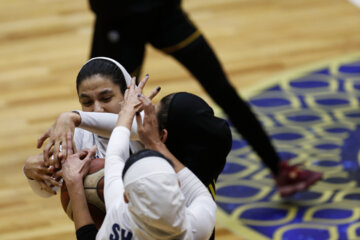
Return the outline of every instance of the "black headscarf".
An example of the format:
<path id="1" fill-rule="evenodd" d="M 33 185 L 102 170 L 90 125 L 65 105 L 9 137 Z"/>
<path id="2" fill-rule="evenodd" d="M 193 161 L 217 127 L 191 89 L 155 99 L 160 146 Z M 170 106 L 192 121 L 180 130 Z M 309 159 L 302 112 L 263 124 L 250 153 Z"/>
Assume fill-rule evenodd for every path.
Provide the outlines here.
<path id="1" fill-rule="evenodd" d="M 226 121 L 215 116 L 211 107 L 203 100 L 199 97 L 189 93 L 182 92 L 174 94 L 169 106 L 167 124 L 166 128 L 168 132 L 168 137 L 165 143 L 169 150 L 203 182 L 207 186 L 215 181 L 223 169 L 226 162 L 226 158 L 231 148 L 232 142 L 231 132 Z"/>

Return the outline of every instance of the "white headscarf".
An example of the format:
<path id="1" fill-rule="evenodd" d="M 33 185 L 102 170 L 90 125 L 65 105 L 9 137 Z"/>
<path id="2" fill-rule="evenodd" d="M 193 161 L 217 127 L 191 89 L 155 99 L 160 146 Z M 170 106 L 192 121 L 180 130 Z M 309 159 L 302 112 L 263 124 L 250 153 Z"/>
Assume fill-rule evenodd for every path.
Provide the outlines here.
<path id="1" fill-rule="evenodd" d="M 131 77 L 130 75 L 124 67 L 119 63 L 115 60 L 111 58 L 105 57 L 94 57 L 87 61 L 84 65 L 85 65 L 91 61 L 98 59 L 101 59 L 109 61 L 113 63 L 120 68 L 121 71 L 124 76 L 126 84 L 128 87 L 131 83 Z"/>
<path id="2" fill-rule="evenodd" d="M 127 171 L 124 177 L 124 184 L 126 195 L 129 201 L 128 208 L 128 214 L 134 239 L 138 240 L 159 240 L 188 239 L 185 201 L 179 186 L 177 176 L 172 166 L 165 159 L 155 156 L 146 157 L 134 163 Z"/>

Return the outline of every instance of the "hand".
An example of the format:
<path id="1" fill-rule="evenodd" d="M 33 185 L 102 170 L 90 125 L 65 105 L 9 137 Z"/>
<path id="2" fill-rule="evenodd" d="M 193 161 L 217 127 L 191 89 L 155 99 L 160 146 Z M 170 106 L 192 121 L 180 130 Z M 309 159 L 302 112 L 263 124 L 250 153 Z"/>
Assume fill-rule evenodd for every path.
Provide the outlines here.
<path id="1" fill-rule="evenodd" d="M 92 148 L 83 150 L 77 153 L 73 154 L 72 141 L 72 134 L 68 133 L 66 138 L 67 144 L 66 143 L 67 149 L 67 154 L 68 152 L 67 158 L 62 160 L 62 176 L 67 185 L 71 185 L 80 181 L 85 177 L 89 170 L 91 161 L 96 152 L 96 148 L 94 145 Z"/>
<path id="2" fill-rule="evenodd" d="M 144 79 L 139 83 L 139 86 L 136 86 L 136 79 L 134 76 L 131 80 L 131 84 L 128 87 L 124 94 L 124 98 L 122 102 L 121 103 L 121 111 L 126 109 L 132 111 L 137 108 L 142 103 L 138 100 L 137 96 L 141 94 L 142 94 L 143 87 L 144 87 L 149 77 L 146 75 Z"/>
<path id="3" fill-rule="evenodd" d="M 146 75 L 140 82 L 138 86 L 136 86 L 136 77 L 132 78 L 131 84 L 125 92 L 124 97 L 124 101 L 120 104 L 122 104 L 122 108 L 132 103 L 133 106 L 135 107 L 140 103 L 138 99 L 137 98 L 138 95 L 141 95 L 144 88 L 149 78 L 149 76 L 147 73 Z M 162 87 L 157 87 L 151 92 L 148 98 L 152 99 L 160 92 L 161 88 Z"/>
<path id="4" fill-rule="evenodd" d="M 157 151 L 161 153 L 172 162 L 175 172 L 178 172 L 185 167 L 167 148 L 165 144 L 161 141 L 158 128 L 158 124 L 156 116 L 155 108 L 150 99 L 144 96 L 140 96 L 139 99 L 142 102 L 145 114 L 143 123 L 139 114 L 136 115 L 136 119 L 138 127 L 138 133 L 140 140 L 145 146 L 148 150 L 149 149 Z"/>
<path id="5" fill-rule="evenodd" d="M 45 166 L 43 158 L 43 154 L 37 154 L 37 155 L 29 157 L 26 161 L 24 167 L 24 174 L 25 174 L 27 178 L 38 181 L 42 190 L 55 195 L 56 191 L 53 190 L 53 186 L 61 186 L 61 183 L 56 180 L 53 176 L 55 170 L 53 166 L 47 167 Z"/>
<path id="6" fill-rule="evenodd" d="M 157 118 L 156 117 L 155 108 L 150 99 L 151 98 L 149 98 L 142 95 L 137 98 L 142 102 L 143 109 L 145 113 L 143 123 L 139 114 L 136 115 L 136 119 L 138 127 L 138 132 L 140 140 L 146 147 L 151 149 L 153 146 L 157 145 L 162 144 L 159 134 Z"/>
<path id="7" fill-rule="evenodd" d="M 73 134 L 75 127 L 79 125 L 81 121 L 81 118 L 79 114 L 71 112 L 66 112 L 59 115 L 59 116 L 55 122 L 38 140 L 37 148 L 39 148 L 42 146 L 46 139 L 50 138 L 44 148 L 43 154 L 44 162 L 45 166 L 54 166 L 56 169 L 60 168 L 60 160 L 67 157 L 67 153 L 66 149 L 68 149 L 67 144 L 66 137 L 67 133 Z M 53 154 L 50 153 L 53 152 Z"/>

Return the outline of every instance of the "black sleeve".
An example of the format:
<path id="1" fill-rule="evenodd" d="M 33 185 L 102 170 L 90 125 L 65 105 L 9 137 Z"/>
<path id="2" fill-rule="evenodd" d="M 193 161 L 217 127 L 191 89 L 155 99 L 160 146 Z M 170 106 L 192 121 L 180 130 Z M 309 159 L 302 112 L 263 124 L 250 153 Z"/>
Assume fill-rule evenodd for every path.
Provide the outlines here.
<path id="1" fill-rule="evenodd" d="M 77 240 L 95 240 L 96 236 L 98 231 L 95 225 L 96 224 L 88 224 L 90 225 L 86 225 L 77 230 L 76 233 Z"/>

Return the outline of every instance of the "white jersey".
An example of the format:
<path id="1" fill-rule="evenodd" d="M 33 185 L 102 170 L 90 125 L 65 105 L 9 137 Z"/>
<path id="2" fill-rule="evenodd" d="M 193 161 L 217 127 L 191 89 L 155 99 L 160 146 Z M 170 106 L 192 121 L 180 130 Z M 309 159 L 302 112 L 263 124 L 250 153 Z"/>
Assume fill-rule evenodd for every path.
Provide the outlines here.
<path id="1" fill-rule="evenodd" d="M 129 211 L 123 197 L 124 191 L 124 187 L 122 179 L 122 173 L 125 163 L 129 156 L 129 140 L 130 132 L 127 128 L 119 126 L 114 129 L 106 152 L 104 188 L 104 195 L 106 210 L 106 216 L 100 229 L 96 237 L 97 240 L 113 239 L 124 240 L 134 240 L 130 223 Z M 216 221 L 216 205 L 208 191 L 198 178 L 188 169 L 186 167 L 177 173 L 181 185 L 181 190 L 185 198 L 187 227 L 187 231 L 191 237 L 188 239 L 206 240 L 210 237 Z"/>

